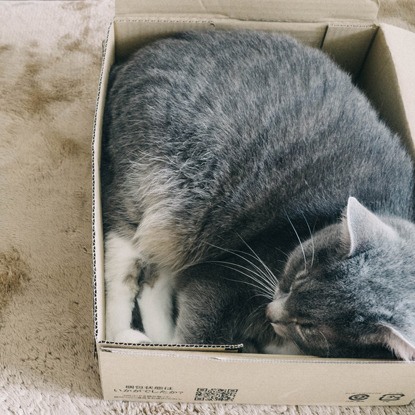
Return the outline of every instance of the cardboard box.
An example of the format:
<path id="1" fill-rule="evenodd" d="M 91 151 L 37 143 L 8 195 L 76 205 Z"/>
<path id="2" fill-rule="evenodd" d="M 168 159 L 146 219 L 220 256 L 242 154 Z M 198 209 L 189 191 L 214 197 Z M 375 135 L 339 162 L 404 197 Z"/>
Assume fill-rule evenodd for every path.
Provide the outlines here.
<path id="1" fill-rule="evenodd" d="M 319 47 L 353 75 L 356 81 L 367 94 L 390 127 L 401 135 L 412 152 L 415 135 L 415 34 L 391 26 L 375 24 L 378 7 L 375 0 L 264 0 L 253 2 L 246 0 L 207 0 L 200 2 L 189 0 L 176 0 L 172 3 L 161 0 L 116 0 L 116 16 L 109 29 L 106 41 L 97 104 L 93 144 L 93 222 L 95 311 L 95 336 L 104 398 L 141 401 L 220 402 L 261 404 L 336 405 L 405 405 L 415 398 L 415 363 L 337 359 L 328 359 L 300 356 L 265 355 L 232 353 L 233 347 L 196 347 L 142 346 L 110 343 L 105 340 L 105 302 L 103 264 L 103 241 L 99 176 L 102 121 L 109 71 L 113 62 L 124 59 L 135 49 L 159 37 L 169 33 L 191 29 L 208 30 L 246 28 L 288 33 L 308 45 Z"/>

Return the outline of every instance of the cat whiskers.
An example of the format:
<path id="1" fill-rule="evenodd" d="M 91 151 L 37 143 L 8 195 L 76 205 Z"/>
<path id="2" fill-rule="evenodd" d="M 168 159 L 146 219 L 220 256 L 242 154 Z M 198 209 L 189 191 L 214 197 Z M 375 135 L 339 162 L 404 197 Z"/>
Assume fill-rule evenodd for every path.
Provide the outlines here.
<path id="1" fill-rule="evenodd" d="M 249 245 L 242 237 L 242 236 L 237 233 L 237 235 L 245 245 L 251 252 L 253 254 L 247 254 L 256 259 L 266 272 L 267 275 L 264 275 L 269 282 L 274 284 L 274 289 L 278 282 L 277 278 L 275 275 L 269 268 L 262 260 L 258 255 Z M 258 267 L 256 268 L 260 270 Z"/>
<path id="2" fill-rule="evenodd" d="M 303 213 L 302 215 L 307 225 L 309 232 L 312 245 L 312 253 L 310 269 L 311 268 L 313 267 L 315 251 L 314 240 L 313 236 L 309 223 Z"/>
<path id="3" fill-rule="evenodd" d="M 324 334 L 321 330 L 317 330 L 318 334 L 320 334 L 323 339 L 324 339 L 326 351 L 326 357 L 329 357 L 330 346 L 326 336 Z"/>
<path id="4" fill-rule="evenodd" d="M 215 248 L 231 254 L 243 260 L 253 267 L 253 269 L 244 266 L 233 262 L 219 260 L 205 261 L 211 263 L 216 263 L 244 275 L 256 284 L 249 283 L 246 281 L 235 281 L 237 282 L 241 282 L 255 287 L 263 296 L 272 301 L 275 288 L 278 283 L 277 277 L 273 273 L 245 241 L 244 242 L 253 253 L 253 254 L 237 250 L 231 250 L 223 248 L 210 244 L 209 245 Z M 260 267 L 246 257 L 248 256 L 257 261 L 263 268 Z"/>
<path id="5" fill-rule="evenodd" d="M 304 271 L 307 272 L 307 262 L 304 247 L 300 237 L 292 222 L 287 213 L 286 212 L 286 216 L 291 226 L 294 231 L 301 248 L 303 256 L 305 268 Z"/>
<path id="6" fill-rule="evenodd" d="M 244 329 L 245 333 L 250 333 L 251 328 L 255 325 L 257 321 L 262 319 L 263 321 L 264 328 L 267 326 L 269 326 L 269 322 L 265 319 L 263 318 L 264 312 L 264 308 L 262 304 L 260 304 L 260 305 L 256 307 L 251 311 L 246 320 L 250 320 L 251 319 L 251 321 L 247 327 Z M 253 316 L 258 313 L 259 313 L 259 318 L 251 318 Z"/>
<path id="7" fill-rule="evenodd" d="M 272 301 L 275 289 L 278 284 L 278 280 L 274 273 L 269 268 L 261 259 L 257 254 L 239 234 L 238 236 L 252 253 L 236 250 L 232 250 L 209 244 L 212 247 L 234 255 L 246 262 L 254 268 L 252 269 L 248 268 L 234 262 L 218 261 L 208 261 L 229 266 L 228 268 L 238 272 L 249 278 L 253 281 L 258 284 L 257 289 L 261 289 L 265 297 Z M 247 256 L 258 262 L 260 266 L 249 260 Z M 246 281 L 237 281 L 246 283 Z M 242 268 L 246 272 L 241 271 Z"/>
<path id="8" fill-rule="evenodd" d="M 274 247 L 275 250 L 281 254 L 286 258 L 286 261 L 279 260 L 278 262 L 280 262 L 284 264 L 286 264 L 286 263 L 289 258 L 289 254 L 285 252 L 281 249 L 277 247 Z"/>
<path id="9" fill-rule="evenodd" d="M 270 291 L 270 286 L 264 283 L 264 281 L 258 278 L 254 278 L 254 274 L 261 278 L 260 274 L 254 272 L 250 269 L 239 264 L 234 263 L 225 261 L 206 261 L 209 263 L 215 263 L 233 271 L 235 271 L 245 276 L 255 283 L 251 283 L 247 281 L 235 280 L 227 278 L 230 281 L 241 283 L 254 287 L 258 293 L 256 296 L 262 296 L 266 298 L 272 302 L 273 295 Z M 248 272 L 241 271 L 240 267 L 241 268 Z"/>

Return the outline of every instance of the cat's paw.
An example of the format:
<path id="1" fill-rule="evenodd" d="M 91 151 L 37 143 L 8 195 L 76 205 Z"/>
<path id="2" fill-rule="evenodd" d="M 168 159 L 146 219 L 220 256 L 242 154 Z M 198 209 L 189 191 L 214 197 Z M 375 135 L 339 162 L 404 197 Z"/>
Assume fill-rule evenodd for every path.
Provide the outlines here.
<path id="1" fill-rule="evenodd" d="M 131 329 L 121 331 L 114 336 L 114 342 L 121 343 L 152 343 L 152 341 L 143 333 L 137 330 Z"/>

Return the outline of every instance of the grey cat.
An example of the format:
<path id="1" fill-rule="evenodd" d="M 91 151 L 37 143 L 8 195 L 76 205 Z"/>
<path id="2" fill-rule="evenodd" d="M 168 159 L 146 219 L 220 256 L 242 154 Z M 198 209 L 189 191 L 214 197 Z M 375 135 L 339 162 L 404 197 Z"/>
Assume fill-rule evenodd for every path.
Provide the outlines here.
<path id="1" fill-rule="evenodd" d="M 394 357 L 406 360 L 415 360 L 415 269 L 414 168 L 398 137 L 382 123 L 364 95 L 354 86 L 350 78 L 324 54 L 283 35 L 251 31 L 181 32 L 143 47 L 127 60 L 112 68 L 105 112 L 101 173 L 105 244 L 106 328 L 107 340 L 125 342 L 232 344 L 243 343 L 247 352 L 301 353 L 331 357 Z"/>

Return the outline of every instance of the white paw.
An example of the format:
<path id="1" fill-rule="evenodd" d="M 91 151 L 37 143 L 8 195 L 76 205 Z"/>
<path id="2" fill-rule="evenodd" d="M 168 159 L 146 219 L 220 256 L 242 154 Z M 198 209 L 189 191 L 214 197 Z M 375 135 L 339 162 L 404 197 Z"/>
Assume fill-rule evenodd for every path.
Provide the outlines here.
<path id="1" fill-rule="evenodd" d="M 114 341 L 120 343 L 152 343 L 152 341 L 143 333 L 137 330 L 132 329 L 128 329 L 120 332 L 115 335 Z"/>

